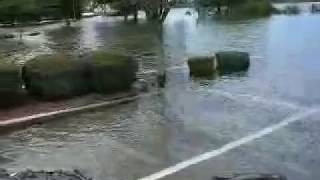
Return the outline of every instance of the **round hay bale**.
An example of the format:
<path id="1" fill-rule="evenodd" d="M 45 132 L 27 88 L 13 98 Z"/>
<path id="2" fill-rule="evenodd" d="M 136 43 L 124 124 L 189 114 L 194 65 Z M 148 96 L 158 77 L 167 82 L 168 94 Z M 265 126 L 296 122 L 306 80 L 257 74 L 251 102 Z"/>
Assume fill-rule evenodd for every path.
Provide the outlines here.
<path id="1" fill-rule="evenodd" d="M 0 108 L 7 107 L 21 103 L 23 98 L 22 97 L 22 83 L 20 73 L 20 67 L 12 63 L 7 60 L 0 60 L 0 97 L 1 101 L 0 102 Z"/>
<path id="2" fill-rule="evenodd" d="M 136 62 L 130 57 L 125 55 L 108 53 L 108 52 L 97 51 L 93 53 L 92 60 L 90 63 L 90 76 L 91 76 L 90 80 L 91 86 L 95 92 L 102 93 L 111 93 L 128 90 L 131 88 L 136 79 L 136 73 L 138 70 L 138 66 Z"/>
<path id="3" fill-rule="evenodd" d="M 56 98 L 69 97 L 84 94 L 88 92 L 89 88 L 86 77 L 85 68 L 81 62 L 76 60 L 69 56 L 58 54 L 53 55 L 44 55 L 37 57 L 32 60 L 27 62 L 23 68 L 22 73 L 26 88 L 29 93 L 34 96 L 46 99 L 52 99 Z"/>
<path id="4" fill-rule="evenodd" d="M 218 68 L 219 71 L 225 73 L 235 72 L 244 71 L 248 70 L 248 69 L 250 65 L 250 58 L 249 53 L 244 52 L 230 51 L 226 51 L 224 52 L 220 52 L 216 53 L 216 56 Z"/>
<path id="5" fill-rule="evenodd" d="M 213 56 L 199 56 L 197 57 L 192 57 L 188 59 L 188 64 L 190 71 L 190 75 L 196 77 L 210 76 L 213 75 L 216 70 L 216 64 L 215 57 Z"/>

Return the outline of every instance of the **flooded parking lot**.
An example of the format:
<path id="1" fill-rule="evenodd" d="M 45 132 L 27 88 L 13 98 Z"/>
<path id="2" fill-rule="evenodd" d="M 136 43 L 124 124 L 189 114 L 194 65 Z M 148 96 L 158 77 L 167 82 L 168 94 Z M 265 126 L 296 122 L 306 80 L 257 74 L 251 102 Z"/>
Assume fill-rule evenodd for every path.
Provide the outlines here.
<path id="1" fill-rule="evenodd" d="M 228 143 L 237 142 L 242 138 L 254 135 L 269 127 L 280 124 L 298 116 L 300 117 L 282 127 L 264 135 L 260 138 L 249 141 L 200 163 L 192 165 L 176 173 L 168 175 L 163 179 L 209 179 L 215 175 L 236 172 L 267 172 L 284 174 L 291 180 L 310 180 L 319 176 L 317 169 L 320 165 L 318 131 L 319 121 L 317 108 L 320 103 L 320 68 L 318 58 L 320 54 L 320 16 L 305 13 L 295 16 L 275 15 L 268 18 L 243 20 L 218 19 L 211 17 L 200 17 L 193 12 L 193 16 L 184 16 L 186 9 L 177 9 L 172 11 L 164 25 L 157 27 L 142 21 L 138 24 L 124 23 L 117 19 L 97 17 L 84 20 L 67 29 L 56 24 L 38 28 L 43 34 L 39 37 L 28 38 L 18 45 L 16 41 L 0 42 L 1 55 L 13 57 L 22 64 L 26 57 L 53 51 L 64 51 L 78 54 L 93 49 L 109 49 L 128 52 L 139 60 L 141 71 L 150 70 L 163 71 L 169 67 L 167 86 L 159 96 L 145 97 L 135 102 L 91 112 L 84 113 L 60 119 L 55 122 L 36 126 L 9 134 L 0 137 L 0 166 L 14 171 L 27 168 L 38 169 L 68 169 L 77 168 L 84 169 L 97 179 L 116 179 L 123 180 L 138 179 L 149 175 L 176 164 L 210 151 L 223 148 Z M 179 67 L 184 65 L 186 57 L 194 55 L 206 55 L 221 50 L 238 50 L 250 52 L 252 61 L 248 73 L 227 75 L 209 80 L 189 79 L 187 70 Z M 316 112 L 308 114 L 309 110 L 314 108 Z M 13 53 L 11 45 L 17 48 Z"/>

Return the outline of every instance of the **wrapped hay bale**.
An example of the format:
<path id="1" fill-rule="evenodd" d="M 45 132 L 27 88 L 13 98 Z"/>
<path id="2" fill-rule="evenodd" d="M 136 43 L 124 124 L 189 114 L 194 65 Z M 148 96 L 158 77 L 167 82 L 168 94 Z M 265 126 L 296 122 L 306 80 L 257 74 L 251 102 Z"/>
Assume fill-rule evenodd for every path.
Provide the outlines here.
<path id="1" fill-rule="evenodd" d="M 32 60 L 27 62 L 23 68 L 23 77 L 27 91 L 32 95 L 42 98 L 47 99 L 52 99 L 56 98 L 69 97 L 83 94 L 89 91 L 88 82 L 87 84 L 86 74 L 82 63 L 73 59 L 74 58 L 64 55 L 44 55 L 35 58 Z"/>
<path id="2" fill-rule="evenodd" d="M 190 74 L 193 76 L 197 77 L 208 76 L 213 75 L 216 70 L 216 64 L 215 57 L 213 56 L 201 56 L 197 57 L 193 57 L 188 59 L 188 65 L 190 70 Z"/>
<path id="3" fill-rule="evenodd" d="M 0 107 L 7 107 L 21 102 L 22 98 L 22 89 L 20 73 L 20 68 L 16 65 L 12 63 L 7 60 L 0 60 Z"/>
<path id="4" fill-rule="evenodd" d="M 216 57 L 218 66 L 218 70 L 221 72 L 229 73 L 232 72 L 245 71 L 249 68 L 250 62 L 250 58 L 249 53 L 243 52 L 230 51 L 226 51 L 224 52 L 220 52 L 216 53 Z"/>
<path id="5" fill-rule="evenodd" d="M 92 53 L 92 59 L 90 63 L 91 86 L 95 92 L 102 93 L 113 93 L 119 91 L 129 90 L 136 79 L 136 73 L 138 70 L 137 64 L 131 57 L 123 55 L 117 54 L 113 54 L 105 52 L 97 51 Z"/>

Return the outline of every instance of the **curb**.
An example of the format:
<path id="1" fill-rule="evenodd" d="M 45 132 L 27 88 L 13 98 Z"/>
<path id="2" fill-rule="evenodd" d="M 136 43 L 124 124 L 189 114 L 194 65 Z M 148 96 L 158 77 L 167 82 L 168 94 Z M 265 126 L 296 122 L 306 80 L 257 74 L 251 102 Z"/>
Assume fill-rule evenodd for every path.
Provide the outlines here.
<path id="1" fill-rule="evenodd" d="M 78 107 L 65 109 L 61 110 L 43 113 L 35 114 L 36 115 L 27 116 L 19 118 L 15 118 L 3 121 L 0 121 L 0 132 L 11 130 L 11 128 L 15 128 L 26 127 L 34 124 L 46 122 L 50 120 L 52 120 L 58 117 L 60 117 L 68 115 L 75 113 L 83 112 L 93 110 L 100 108 L 105 107 L 121 104 L 131 102 L 144 97 L 148 97 L 159 94 L 158 92 L 154 93 L 151 93 L 139 95 L 129 95 L 125 97 L 121 97 L 118 99 L 105 101 L 100 103 L 96 103 Z"/>

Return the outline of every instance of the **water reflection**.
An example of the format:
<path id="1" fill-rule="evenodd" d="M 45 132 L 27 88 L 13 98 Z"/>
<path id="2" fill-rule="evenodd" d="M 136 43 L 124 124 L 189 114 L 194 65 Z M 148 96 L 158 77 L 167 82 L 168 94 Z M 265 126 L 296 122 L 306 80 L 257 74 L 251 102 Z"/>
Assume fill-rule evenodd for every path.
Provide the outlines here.
<path id="1" fill-rule="evenodd" d="M 48 44 L 49 48 L 50 48 L 56 52 L 60 53 L 71 52 L 76 52 L 81 49 L 80 43 L 82 42 L 81 40 L 81 36 L 82 28 L 69 26 L 63 26 L 63 27 L 45 32 L 48 37 L 49 42 Z M 60 35 L 64 34 L 63 35 L 63 36 Z"/>

